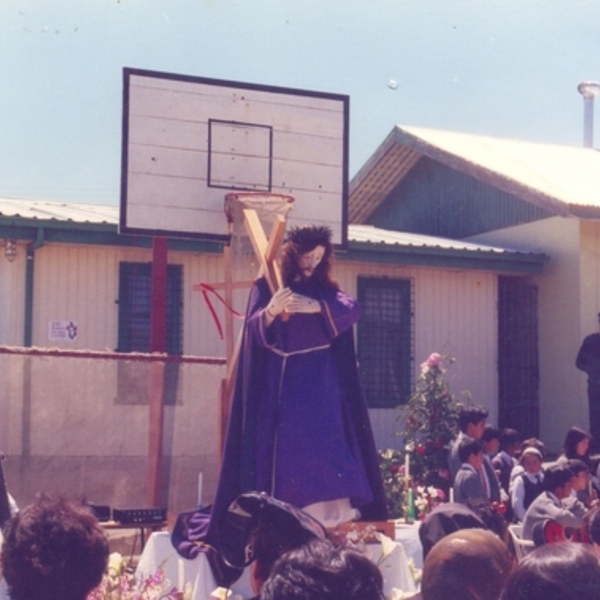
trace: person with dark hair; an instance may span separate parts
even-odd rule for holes
[[[597,504],[597,496],[591,485],[591,480],[588,466],[583,460],[575,459],[570,459],[567,464],[574,474],[573,487],[570,497],[562,503],[569,508],[579,502],[588,510]]]
[[[459,411],[458,423],[460,431],[450,450],[448,461],[449,468],[453,479],[460,468],[462,463],[458,455],[458,450],[461,443],[465,440],[481,440],[485,429],[488,412],[486,408],[476,405],[464,407]]]
[[[435,544],[448,535],[456,531],[475,528],[480,529],[487,529],[499,537],[504,543],[508,543],[507,530],[507,524],[502,514],[496,510],[487,500],[479,499],[472,499],[465,505],[452,502],[442,503],[431,511],[420,524],[418,533],[423,551],[424,560]]]
[[[500,430],[488,423],[487,423],[480,441],[484,449],[484,461],[483,465],[489,486],[486,491],[490,502],[501,502],[507,504],[509,499],[508,494],[504,493],[497,474],[492,463],[492,458],[497,454],[499,447]]]
[[[347,548],[335,546],[331,541],[315,539],[296,549],[286,553],[276,562],[261,592],[260,600],[384,600],[382,575],[376,565],[363,555]]]
[[[475,440],[463,440],[460,445],[458,452],[459,458],[462,464],[456,475],[453,488],[455,502],[462,504],[467,504],[469,500],[480,499],[489,501],[485,488],[485,474],[483,469],[484,453],[483,448],[479,441]]]
[[[2,570],[8,586],[11,600],[83,600],[101,581],[108,559],[108,542],[105,534],[91,510],[87,507],[61,497],[56,499],[41,493],[34,503],[26,507],[8,521],[3,530],[4,537],[1,554]]]
[[[478,528],[457,531],[441,539],[428,554],[423,567],[421,587],[422,600],[497,600],[512,569],[512,559],[507,546],[491,532]]]
[[[575,363],[576,367],[587,374],[588,378],[587,382],[588,404],[590,431],[597,444],[600,440],[600,332],[596,332],[585,337],[577,355]],[[600,313],[598,313],[598,321],[600,326]]]
[[[499,452],[492,458],[492,464],[499,477],[500,483],[505,492],[509,494],[510,477],[512,469],[516,466],[517,462],[515,456],[521,442],[521,436],[517,430],[509,428],[501,429],[499,441]]]
[[[470,506],[453,502],[447,502],[439,505],[426,515],[419,527],[418,531],[423,553],[423,558],[425,559],[433,547],[442,539],[451,533],[464,529],[476,528],[487,529],[486,524],[483,520]]]
[[[558,542],[541,546],[523,558],[509,575],[501,600],[595,600],[600,597],[600,563],[591,548],[586,544],[570,542]]]
[[[550,466],[545,470],[543,484],[544,491],[534,500],[527,510],[523,519],[522,536],[525,539],[533,540],[533,532],[536,524],[551,520],[564,527],[579,529],[582,525],[585,508],[578,504],[570,509],[564,506],[563,501],[570,496],[574,479],[573,471],[567,465],[555,464]]]
[[[600,508],[596,508],[589,513],[587,517],[588,519],[588,534],[592,544],[595,553],[600,559]]]
[[[590,447],[591,449],[592,438],[591,434],[579,427],[573,426],[570,427],[565,436],[563,447],[563,451],[559,460],[564,459],[564,460],[577,459],[582,460],[589,464]]]

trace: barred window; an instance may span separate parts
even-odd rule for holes
[[[120,262],[119,279],[118,343],[117,350],[123,352],[150,352],[151,348],[151,263],[136,263]],[[178,265],[168,265],[167,270],[167,354],[181,354],[183,350],[182,327],[182,267]]]
[[[358,299],[363,309],[363,315],[358,323],[358,355],[360,370],[368,405],[373,408],[392,408],[407,401],[411,391],[412,343],[412,312],[411,281],[402,279],[372,278],[358,277]]]

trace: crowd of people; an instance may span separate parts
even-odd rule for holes
[[[548,521],[563,528],[580,529],[585,522],[584,517],[598,502],[598,465],[600,457],[590,455],[591,435],[583,429],[573,426],[566,432],[562,453],[553,461],[549,462],[544,443],[536,438],[523,439],[515,429],[498,430],[486,422],[488,414],[484,407],[472,406],[462,410],[459,416],[460,432],[450,450],[448,463],[453,479],[454,502],[467,505],[475,501],[488,502],[504,515],[507,524],[516,523],[522,524],[522,538],[533,540],[541,523]]]
[[[523,439],[515,429],[499,430],[486,423],[488,414],[484,407],[472,406],[462,410],[459,416],[460,432],[450,449],[448,462],[453,478],[453,501],[437,507],[424,519],[419,531],[425,558],[421,591],[423,600],[441,600],[453,598],[505,600],[568,598],[596,598],[600,593],[600,516],[598,474],[599,456],[591,455],[592,437],[587,431],[574,426],[567,430],[561,454],[551,461],[541,440],[535,438]],[[526,540],[528,551],[524,556],[515,552],[515,544]]]
[[[566,434],[563,451],[556,460],[549,462],[543,443],[535,439],[521,440],[515,430],[498,431],[486,424],[486,411],[477,407],[464,410],[460,420],[461,433],[449,454],[449,463],[455,472],[454,501],[436,507],[418,527],[425,557],[419,594],[422,600],[512,600],[593,599],[600,597],[600,511],[597,507],[596,459],[589,454],[591,435],[573,426]],[[233,567],[248,568],[256,600],[384,600],[384,580],[377,566],[363,555],[333,539],[326,528],[310,514],[260,491],[241,494],[230,506],[220,535],[231,542],[224,547],[226,562]],[[13,515],[4,526],[1,565],[12,600],[84,600],[100,581],[108,562],[108,539],[91,511],[80,503],[41,494],[34,503]],[[531,552],[517,562],[507,527],[519,523],[522,537],[533,541]],[[560,526],[560,535],[552,539],[546,530],[549,523]]]

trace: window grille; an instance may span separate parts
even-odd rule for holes
[[[134,263],[120,262],[119,287],[118,351],[125,352],[150,352],[151,346],[151,263]],[[183,353],[182,296],[182,267],[178,265],[168,265],[167,270],[167,354],[179,354]]]
[[[368,404],[371,408],[392,408],[407,401],[411,391],[412,353],[412,309],[411,280],[358,277],[358,299],[363,309],[363,314],[358,324],[358,355],[361,375]]]

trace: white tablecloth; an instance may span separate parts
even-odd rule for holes
[[[419,537],[418,532],[420,525],[420,520],[412,524],[404,524],[400,522],[395,522],[395,540],[401,543],[406,551],[407,557],[413,560],[414,564],[417,568],[422,569],[423,565],[423,555],[422,546]]]
[[[140,558],[137,570],[138,575],[147,576],[153,574],[162,566],[166,576],[178,589],[183,590],[189,584],[192,589],[192,600],[208,600],[217,586],[205,555],[201,553],[193,560],[184,559],[179,556],[172,545],[169,532],[157,532],[151,534]],[[422,553],[418,535],[418,524],[410,525],[396,524],[396,534],[399,544],[389,540],[385,548],[380,544],[369,544],[365,554],[378,565],[384,578],[384,590],[386,597],[390,596],[393,587],[408,592],[416,591],[408,565],[408,559],[412,558],[418,568],[422,567]],[[244,599],[254,595],[250,587],[248,569],[232,587],[232,593]]]
[[[193,560],[188,560],[179,556],[172,544],[170,534],[166,532],[156,532],[151,534],[146,544],[137,567],[137,574],[145,577],[156,572],[159,567],[163,568],[165,575],[178,589],[183,591],[188,583],[192,586],[192,600],[209,600],[211,593],[218,587],[205,554],[201,553]],[[250,585],[247,569],[242,576],[232,587],[232,592],[239,595],[243,598],[251,598],[253,594]]]

